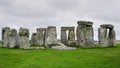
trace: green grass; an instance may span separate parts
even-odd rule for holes
[[[16,49],[12,49],[4,48],[0,47],[0,68],[120,68],[120,44],[119,46],[118,44],[116,48],[99,48],[87,49],[83,49],[79,47],[78,46],[77,50],[69,51],[51,50],[52,49],[40,50],[26,50]]]

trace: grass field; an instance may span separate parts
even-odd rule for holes
[[[40,50],[26,50],[16,49],[12,49],[4,48],[0,47],[0,68],[120,68],[120,44],[119,46],[118,44],[116,48],[99,48],[87,49],[83,49],[79,47],[78,46],[77,50],[69,51],[51,50],[52,49]]]

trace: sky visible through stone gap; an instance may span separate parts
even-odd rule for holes
[[[120,13],[119,15],[120,9],[120,0],[0,0],[0,31],[3,27],[7,27],[7,26],[11,28],[15,28],[15,29],[19,30],[20,27],[27,28],[29,28],[30,32],[30,34],[34,32],[36,32],[36,28],[45,28],[48,26],[56,26],[57,28],[57,33],[59,40],[60,38],[60,27],[63,26],[73,26],[77,27],[77,21],[81,20],[86,21],[90,21],[94,22],[93,29],[94,27],[94,39],[97,40],[98,40],[98,28],[99,28],[101,24],[111,24],[115,26],[115,28],[117,40],[120,40]],[[0,32],[0,36],[1,38],[1,34]]]

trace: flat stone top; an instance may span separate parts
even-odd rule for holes
[[[11,29],[11,31],[16,31],[17,33],[17,30],[15,29]]]
[[[38,28],[35,30],[40,31],[44,31],[48,28]]]
[[[76,28],[73,26],[69,26],[71,27],[65,26],[60,28]]]
[[[3,30],[10,30],[10,27],[5,27],[3,28],[1,29]]]
[[[56,28],[56,26],[49,26],[46,28]]]
[[[74,30],[76,28],[74,27],[61,27],[61,30]]]
[[[93,25],[93,22],[87,21],[78,21],[77,24],[80,25]]]
[[[102,28],[104,28],[113,29],[114,27],[114,26],[110,24],[104,24],[99,26]]]

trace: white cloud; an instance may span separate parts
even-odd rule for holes
[[[12,28],[16,28],[17,30],[21,27],[25,27],[30,29],[30,33],[35,32],[35,28],[39,27],[43,27],[52,26],[52,25],[57,27],[58,37],[59,39],[60,37],[60,27],[63,26],[77,26],[77,21],[80,20],[85,20],[89,21],[89,20],[94,22],[95,39],[97,39],[98,32],[97,31],[99,27],[101,24],[105,24],[109,23],[114,25],[116,30],[117,38],[118,39],[120,40],[120,33],[119,29],[120,15],[119,16],[120,8],[120,0],[84,0],[48,0],[0,0],[0,26],[1,28],[6,26],[10,26]]]

